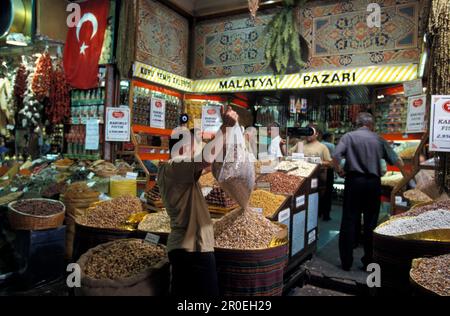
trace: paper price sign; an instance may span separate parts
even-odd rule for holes
[[[151,100],[150,127],[164,129],[165,127],[166,102],[166,101],[162,99],[157,99],[155,98]]]
[[[285,222],[286,220],[290,218],[290,209],[286,209],[286,210],[280,212],[278,218],[278,222],[281,223]]]
[[[315,189],[318,188],[318,179],[316,178],[317,179],[312,179],[311,182],[311,189]]]
[[[145,241],[152,244],[158,245],[160,238],[160,236],[154,234],[148,233],[146,236]]]
[[[258,189],[267,190],[269,190],[270,192],[271,186],[269,182],[258,182],[256,185]]]
[[[263,208],[253,208],[254,212],[261,214],[263,214]]]
[[[219,130],[221,125],[222,125],[221,108],[220,106],[204,106],[202,109],[202,131],[208,133],[215,133]]]
[[[416,97],[410,97],[408,100],[408,107],[407,122],[406,133],[423,133],[426,127],[425,124],[425,120],[426,106],[427,102],[426,95],[421,95]]]
[[[308,243],[309,245],[313,243],[316,239],[316,232],[315,230],[311,232],[310,232],[308,236]]]
[[[122,108],[106,108],[106,132],[105,138],[107,142],[130,142],[130,110]]]
[[[300,196],[296,198],[296,208],[298,208],[305,205],[305,196],[303,195],[304,196]]]

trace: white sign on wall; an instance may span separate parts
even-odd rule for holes
[[[426,103],[427,99],[426,100],[426,95],[419,95],[421,96],[411,97],[408,100],[408,109],[407,122],[406,133],[419,133],[424,132],[426,127],[425,124]]]
[[[418,80],[407,81],[409,82],[404,82],[403,87],[404,85],[404,92],[406,97],[415,96],[423,94],[423,86],[422,79],[416,79]]]
[[[450,96],[432,96],[431,111],[430,136],[430,151],[437,152],[450,152]]]
[[[165,121],[166,105],[166,101],[162,99],[153,98],[151,101],[150,125],[150,127],[156,128],[165,129]]]
[[[106,108],[106,125],[105,140],[108,142],[130,142],[130,110],[127,108]]]
[[[202,131],[208,133],[216,133],[220,128],[222,124],[221,110],[221,106],[204,106],[202,109]]]

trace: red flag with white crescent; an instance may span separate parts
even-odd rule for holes
[[[84,89],[90,89],[98,87],[98,66],[104,40],[105,31],[106,31],[109,12],[109,0],[88,0],[79,3],[81,10],[80,19],[75,27],[70,27],[67,36],[63,57],[65,73],[69,83],[73,88]]]

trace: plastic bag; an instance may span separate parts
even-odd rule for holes
[[[213,162],[212,171],[214,176],[224,191],[228,194],[240,205],[243,210],[247,209],[248,203],[255,184],[255,174],[254,165],[251,161],[250,155],[245,146],[245,140],[239,124],[236,124],[231,130],[227,131],[226,138],[226,147],[225,156],[223,162]]]

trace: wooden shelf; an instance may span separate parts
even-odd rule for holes
[[[166,161],[170,159],[170,155],[168,154],[143,154],[139,153],[138,155],[140,158],[140,159],[144,161],[149,160],[161,160]]]
[[[151,128],[153,127],[138,125],[133,125],[132,127],[132,131],[135,133],[144,133],[153,135],[164,136],[171,136],[173,131],[174,130],[165,129]]]

